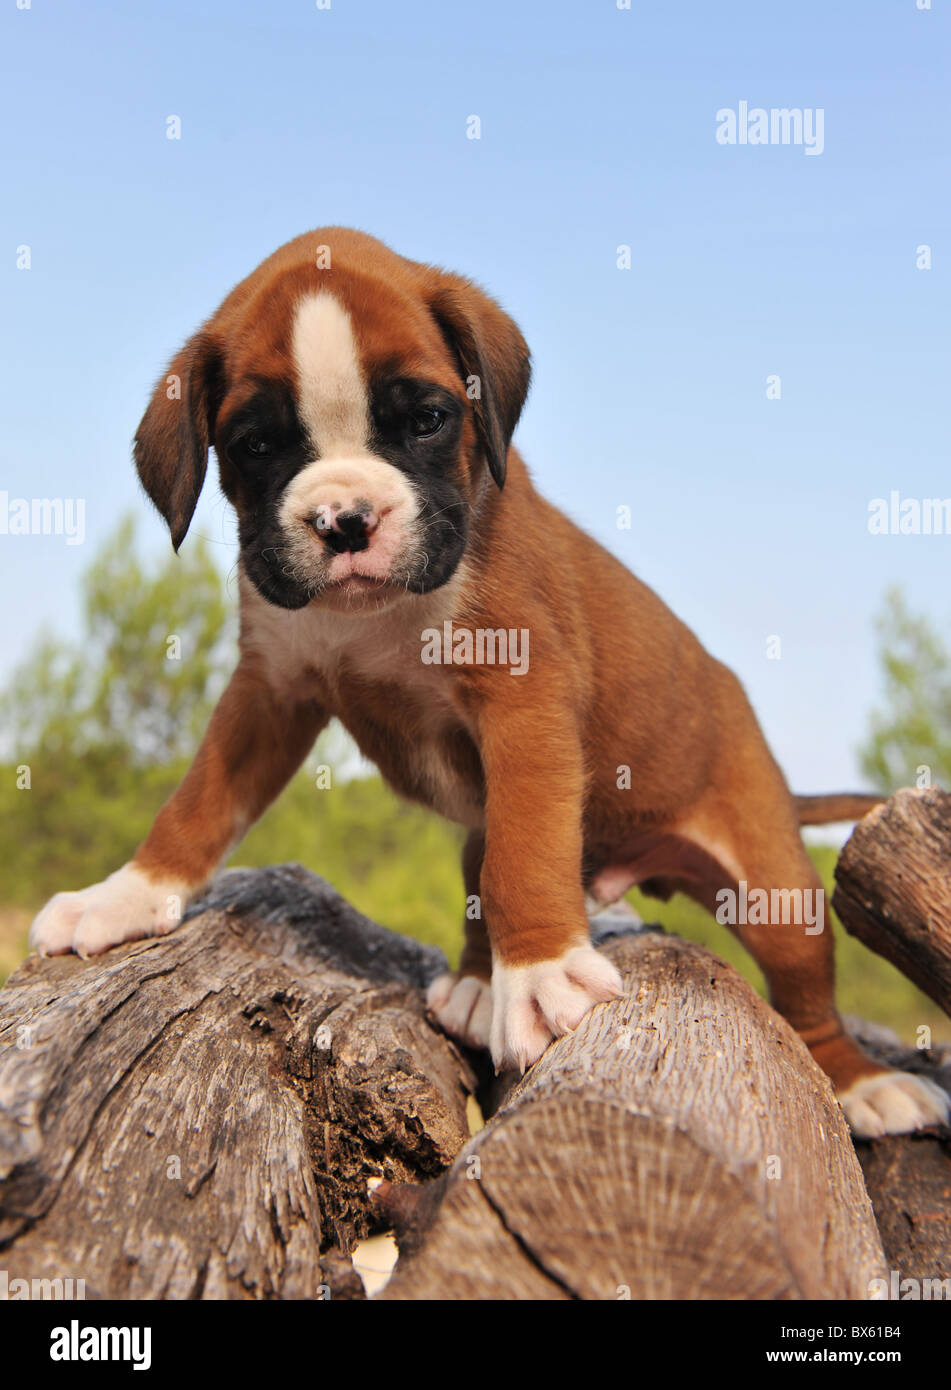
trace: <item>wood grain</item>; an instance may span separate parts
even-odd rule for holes
[[[838,860],[833,905],[847,931],[896,966],[947,1013],[951,1012],[951,795],[933,787],[926,790],[902,789],[857,825]]]
[[[398,1264],[384,1299],[538,1297],[589,1299],[862,1298],[884,1268],[883,1253],[855,1152],[831,1087],[795,1034],[733,971],[703,948],[655,933],[612,938],[602,945],[625,975],[626,997],[595,1009],[574,1034],[554,1044],[456,1159],[426,1238]]]
[[[0,1239],[9,1277],[84,1278],[88,1298],[313,1298],[354,1287],[339,1256],[371,1228],[367,1177],[418,1182],[442,1172],[468,1136],[464,1105],[473,1077],[457,1051],[425,1017],[420,988],[444,964],[441,953],[378,927],[351,908],[326,883],[296,867],[226,873],[182,928],[166,938],[132,944],[89,962],[71,957],[27,961],[0,992]]]

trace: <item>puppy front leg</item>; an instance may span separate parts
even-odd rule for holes
[[[328,717],[316,702],[292,702],[278,695],[250,663],[241,661],[216,708],[195,760],[180,786],[160,812],[150,832],[129,863],[98,884],[81,891],[56,894],[38,914],[30,930],[30,947],[46,955],[73,952],[85,956],[98,954],[123,941],[171,932],[179,923],[185,903],[207,883],[224,857],[276,796],[303,761]]]
[[[481,723],[481,753],[486,780],[485,845],[480,882],[482,905],[492,947],[492,1020],[490,1046],[496,1069],[525,1068],[537,1060],[553,1038],[574,1029],[594,1004],[616,998],[622,991],[621,977],[612,963],[591,947],[582,887],[582,807],[584,779],[580,741],[572,711],[554,705],[514,708],[509,701]]]

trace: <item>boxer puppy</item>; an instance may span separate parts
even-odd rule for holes
[[[239,285],[172,361],[141,421],[134,449],[139,476],[179,547],[188,529],[214,445],[224,493],[236,510],[240,545],[241,657],[192,766],[131,861],[99,886],[55,896],[32,924],[31,944],[42,952],[100,953],[123,941],[165,933],[299,766],[330,717],[337,716],[394,789],[468,828],[463,863],[466,892],[481,902],[480,920],[468,921],[460,971],[433,983],[430,1004],[447,1031],[490,1050],[497,1066],[526,1068],[558,1037],[623,988],[616,968],[589,944],[585,899],[608,904],[637,884],[662,898],[681,890],[714,911],[729,893],[766,895],[770,913],[738,912],[734,929],[764,970],[773,1004],[797,1029],[832,1079],[855,1132],[868,1135],[909,1130],[945,1119],[948,1099],[935,1085],[876,1065],[846,1034],[833,1004],[833,935],[823,928],[821,886],[799,835],[799,822],[861,815],[875,797],[796,803],[770,753],[741,686],[649,589],[537,493],[511,439],[529,386],[529,350],[514,322],[472,282],[399,256],[365,234],[331,227],[288,242]],[[817,904],[817,913],[789,912],[798,903]]]

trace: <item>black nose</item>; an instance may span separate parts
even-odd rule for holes
[[[333,553],[356,552],[365,550],[369,547],[370,519],[366,511],[359,509],[335,512],[330,521],[325,514],[319,515],[312,520],[311,525],[321,539]]]

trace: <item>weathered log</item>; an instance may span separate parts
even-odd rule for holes
[[[428,1228],[415,1230],[382,1297],[388,1299],[449,1298],[743,1298],[867,1298],[870,1280],[883,1277],[884,1258],[856,1155],[831,1087],[793,1031],[731,969],[704,949],[658,933],[608,938],[602,945],[626,976],[626,997],[595,1009],[572,1035],[554,1043],[459,1156],[427,1210]]]
[[[466,1101],[479,1072],[484,1107],[493,1090],[478,1059],[464,1060],[424,1012],[421,987],[443,965],[441,954],[367,922],[320,880],[296,868],[226,874],[179,932],[86,962],[70,957],[26,962],[0,994],[0,1246],[8,1278],[84,1278],[90,1297],[355,1297],[361,1292],[348,1257],[357,1239],[386,1225],[398,1227],[402,1254],[386,1298],[467,1297],[862,1297],[885,1266],[855,1154],[828,1084],[794,1034],[727,966],[700,948],[654,932],[611,937],[603,943],[629,977],[628,997],[599,1008],[510,1091],[488,1126],[467,1144]],[[878,1213],[889,1228],[900,1223],[901,1191]],[[375,1198],[367,1189],[372,1175],[388,1180]],[[935,1223],[929,1251],[946,1237]]]
[[[27,960],[0,993],[0,1247],[8,1278],[84,1279],[87,1298],[311,1298],[360,1294],[347,1253],[374,1222],[366,1180],[376,1174],[397,1182],[420,1182],[444,1171],[468,1136],[465,1101],[474,1081],[466,1062],[425,1015],[421,988],[445,964],[441,953],[369,923],[321,880],[295,867],[225,874],[180,930],[165,938],[136,943],[89,962],[72,957]]]
[[[860,821],[839,857],[833,905],[848,932],[896,966],[947,1013],[951,1012],[951,796],[933,787],[921,790],[903,789]],[[916,1280],[951,1277],[951,1140],[946,1130],[856,1144],[890,1269]],[[854,1029],[867,1048],[882,1061],[907,1071],[922,1071],[951,1093],[951,1048],[912,1049],[860,1023]]]
[[[835,871],[836,883],[833,905],[847,931],[892,963],[947,1012],[951,1014],[951,795],[932,787],[926,790],[903,789],[870,813],[856,827],[841,854]]]
[[[856,1149],[876,1217],[889,1270],[917,1281],[951,1278],[951,1134],[945,1129],[856,1142]],[[925,1050],[906,1047],[892,1032],[858,1019],[847,1019],[851,1032],[876,1059],[901,1070],[922,1073],[951,1093],[951,1045],[944,1044]]]

